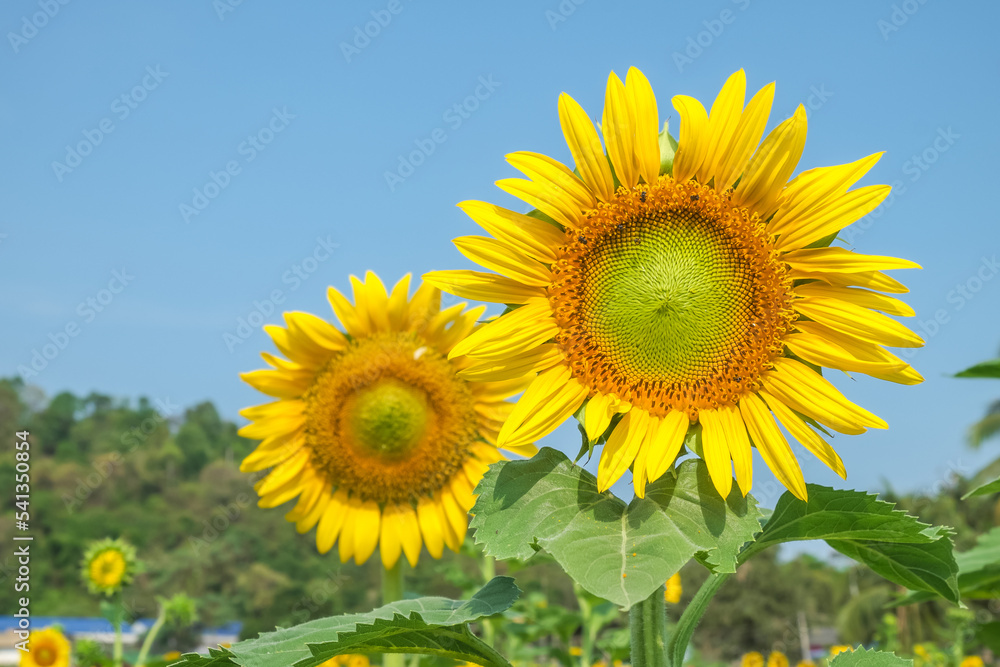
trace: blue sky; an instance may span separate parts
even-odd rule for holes
[[[258,351],[272,348],[259,326],[241,331],[240,322],[278,321],[274,308],[328,313],[325,286],[347,287],[349,275],[374,270],[387,282],[433,269],[470,267],[449,241],[478,229],[453,204],[481,198],[523,210],[492,183],[515,174],[502,157],[515,150],[534,150],[569,162],[556,113],[557,95],[566,90],[599,119],[607,74],[638,66],[647,74],[660,100],[660,117],[677,121],[669,97],[689,93],[709,103],[729,73],[745,67],[751,90],[777,80],[772,126],[805,103],[811,132],[799,169],[847,162],[883,149],[887,154],[861,183],[893,183],[894,197],[844,235],[860,252],[910,257],[925,267],[902,276],[928,345],[911,359],[928,380],[917,388],[835,377],[848,396],[887,419],[891,430],[835,439],[855,488],[931,491],[953,471],[969,474],[997,455],[996,445],[977,454],[964,447],[965,430],[1000,392],[996,383],[950,379],[949,374],[998,353],[1000,227],[992,198],[1000,147],[995,126],[998,4],[931,0],[794,3],[730,0],[695,3],[613,3],[594,0],[452,4],[394,0],[347,3],[180,0],[169,3],[14,1],[0,8],[3,156],[0,162],[0,304],[5,314],[0,375],[14,375],[49,344],[50,359],[35,358],[36,374],[25,378],[51,394],[66,390],[158,399],[182,406],[212,399],[228,419],[262,398],[238,380],[238,373],[260,367]],[[820,483],[839,483],[821,464],[803,454],[806,477]],[[545,443],[576,452],[575,428],[563,428]],[[772,505],[763,464],[757,459],[758,496]]]

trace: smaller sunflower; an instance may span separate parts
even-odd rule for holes
[[[56,628],[51,627],[33,632],[29,635],[28,644],[28,651],[21,654],[20,667],[69,667],[71,652],[70,641]]]
[[[741,661],[741,667],[764,667],[765,663],[763,655],[759,652],[753,651],[743,655]]]
[[[116,592],[131,581],[138,568],[138,561],[135,548],[123,539],[114,539],[107,538],[91,543],[86,552],[82,564],[82,577],[92,593],[110,595]]]
[[[774,651],[769,654],[766,667],[789,667],[789,661],[786,655],[779,651]]]

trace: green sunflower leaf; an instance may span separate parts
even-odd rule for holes
[[[552,555],[574,580],[590,593],[626,608],[644,600],[694,556],[716,572],[735,572],[739,549],[760,529],[760,514],[752,497],[743,498],[735,487],[727,500],[720,498],[711,483],[705,464],[699,460],[685,461],[674,472],[647,486],[645,499],[636,498],[628,505],[608,492],[598,493],[595,477],[552,448],[545,448],[528,461],[505,461],[492,465],[477,488],[479,496],[472,512],[476,542],[483,545],[487,553],[501,559],[529,559],[536,544]]]
[[[964,495],[962,496],[962,500],[977,496],[988,495],[995,493],[1000,493],[1000,477],[990,482],[981,485],[973,489]]]
[[[892,653],[873,650],[867,650],[859,646],[856,650],[839,653],[830,663],[830,667],[912,667],[914,661],[896,656]]]
[[[491,667],[510,667],[509,663],[489,646],[471,633],[467,624],[507,610],[521,593],[510,577],[496,577],[469,600],[459,601],[438,597],[428,597],[398,601],[364,614],[351,614],[314,620],[303,624],[262,634],[257,638],[237,643],[227,649],[212,649],[209,656],[187,654],[175,665],[186,667],[314,667],[335,656],[347,653],[400,653],[434,655]]]
[[[1000,527],[996,527],[978,537],[976,545],[969,550],[955,555],[959,570],[958,581],[962,597],[970,599],[988,599],[1000,597]]]
[[[949,529],[923,523],[872,494],[850,490],[839,490],[811,484],[807,486],[809,500],[804,502],[787,493],[783,494],[756,541],[740,556],[741,563],[763,549],[783,542],[822,539],[838,551],[868,566],[885,578],[913,590],[934,593],[957,603],[959,599],[957,574],[958,570]]]
[[[985,378],[1000,379],[1000,358],[980,363],[979,363],[956,374],[955,377],[966,378]]]

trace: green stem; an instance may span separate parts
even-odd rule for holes
[[[482,576],[484,583],[488,583],[496,576],[496,562],[494,557],[483,554],[480,560],[480,564]],[[483,641],[492,647],[495,645],[496,633],[496,624],[494,619],[490,618],[485,618],[483,624]]]
[[[121,667],[123,651],[122,646],[122,624],[124,616],[124,611],[123,596],[121,590],[118,590],[117,601],[118,609],[116,610],[115,635],[113,647],[113,661],[114,667]]]
[[[678,667],[682,665],[684,657],[694,631],[707,609],[709,604],[714,596],[731,575],[727,574],[712,574],[700,588],[681,616],[669,641],[667,650],[671,666]]]
[[[666,606],[664,597],[665,587],[661,586],[648,598],[629,609],[629,624],[631,639],[631,664],[635,667],[668,667],[667,659]]]
[[[403,599],[404,591],[404,584],[402,558],[391,568],[383,569],[382,578],[382,599],[384,605]],[[383,667],[406,667],[406,662],[405,654],[383,654]]]
[[[161,603],[157,619],[147,633],[145,637],[138,656],[136,664],[137,667],[144,667],[148,656],[149,651],[153,644],[156,637],[164,625],[166,618],[165,606]]]
[[[595,640],[596,630],[593,626],[593,608],[582,587],[578,584],[574,582],[573,587],[580,611],[582,629],[581,633],[582,641],[580,662],[582,667],[590,667],[594,664],[593,659],[593,651]]]

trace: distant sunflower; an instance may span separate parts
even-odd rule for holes
[[[741,659],[741,667],[765,667],[765,663],[763,655],[760,653],[755,651],[744,654]]]
[[[113,539],[108,538],[91,543],[85,553],[82,564],[82,577],[92,593],[113,594],[131,581],[137,569],[138,563],[135,548],[123,539]]]
[[[352,277],[355,304],[331,286],[327,296],[346,334],[319,317],[303,312],[284,313],[287,328],[271,325],[264,328],[288,360],[263,352],[263,359],[273,368],[242,374],[244,381],[278,401],[244,410],[241,414],[254,422],[240,430],[241,436],[263,440],[241,465],[244,472],[272,469],[256,486],[260,507],[275,507],[298,497],[298,502],[286,516],[302,534],[317,526],[317,549],[324,554],[337,542],[341,561],[365,562],[379,544],[384,567],[394,567],[402,552],[415,565],[423,543],[434,558],[441,558],[444,544],[457,551],[467,531],[468,512],[474,503],[473,490],[490,464],[502,458],[495,445],[500,426],[513,406],[504,399],[524,389],[527,382],[513,373],[498,381],[482,382],[458,375],[470,363],[446,358],[453,346],[475,329],[485,307],[466,310],[462,303],[440,310],[440,290],[424,284],[408,300],[409,276],[404,277],[388,295],[379,278],[369,271],[364,282]],[[535,447],[524,443],[506,449],[530,455]]]
[[[22,652],[19,663],[20,667],[70,667],[71,649],[69,641],[57,628],[51,627],[30,633],[28,641],[28,652]]]
[[[751,446],[755,446],[779,480],[799,498],[807,497],[801,469],[778,424],[842,477],[846,474],[840,458],[820,434],[824,426],[847,435],[887,426],[880,418],[847,400],[820,372],[823,366],[905,384],[920,383],[921,375],[881,346],[917,347],[923,340],[887,315],[914,315],[906,304],[880,293],[908,291],[882,270],[920,267],[898,258],[862,255],[827,244],[838,231],[875,208],[889,192],[889,186],[877,185],[847,190],[878,161],[879,153],[846,165],[807,170],[790,182],[806,141],[806,113],[802,107],[762,140],[775,87],[769,83],[744,106],[746,82],[742,69],[730,77],[708,112],[691,96],[673,97],[681,122],[679,143],[658,130],[657,103],[646,77],[633,67],[623,83],[613,72],[608,81],[602,125],[604,145],[583,109],[565,93],[559,97],[559,117],[577,171],[543,155],[521,151],[506,158],[529,178],[498,180],[497,186],[537,208],[538,216],[524,215],[481,201],[462,202],[459,206],[495,238],[467,236],[454,241],[464,255],[498,274],[463,270],[433,272],[424,279],[459,296],[517,306],[455,347],[451,357],[467,356],[485,380],[518,369],[539,373],[501,430],[499,445],[514,446],[539,439],[576,412],[592,442],[606,440],[599,465],[598,486],[604,491],[631,466],[637,496],[673,464],[688,435],[723,497],[731,491],[733,471],[744,496],[752,485]]]

